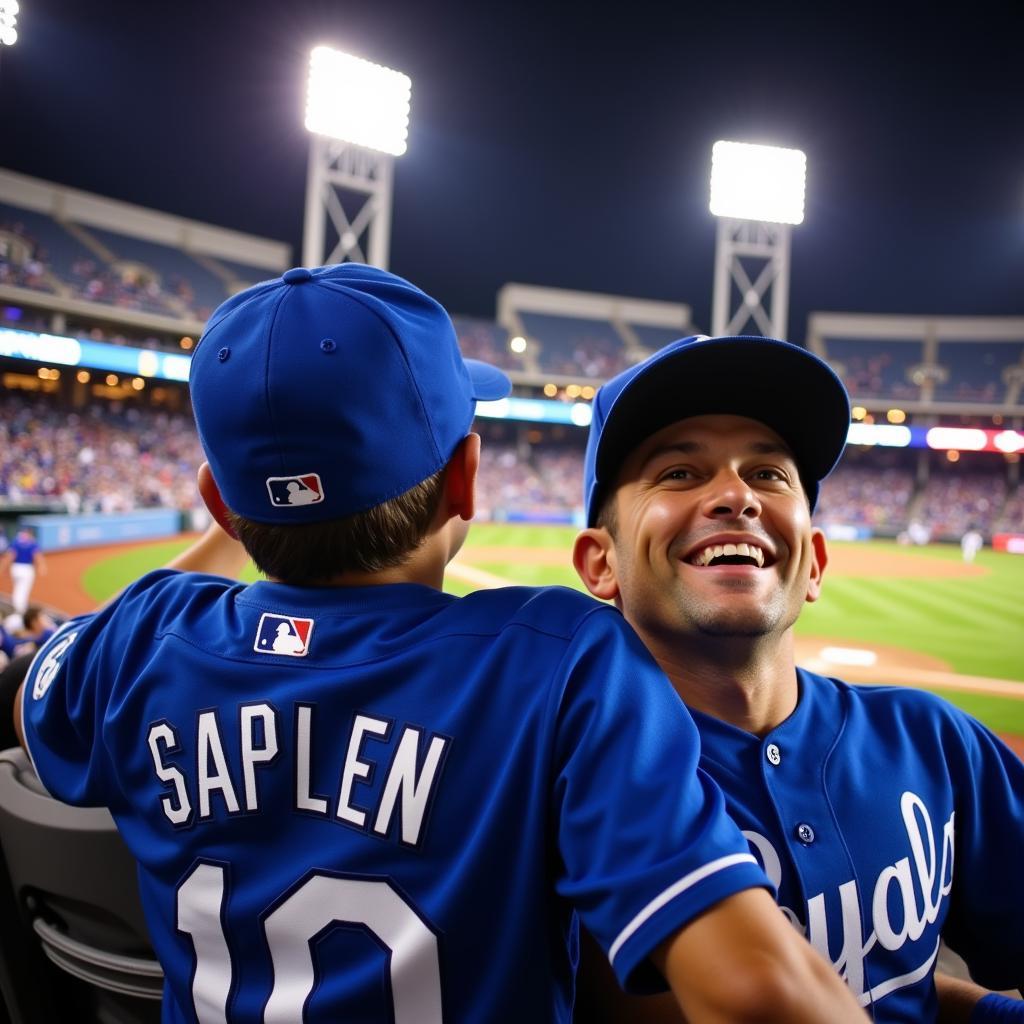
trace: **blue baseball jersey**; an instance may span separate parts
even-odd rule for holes
[[[941,937],[966,960],[977,983],[1002,991],[1024,985],[1024,763],[976,720],[928,692],[892,687],[857,687],[799,670],[800,701],[794,713],[763,739],[694,710],[702,745],[701,764],[723,789],[728,806],[776,888],[783,911],[842,975],[874,1020],[890,1023],[935,1021],[937,1006],[932,977]]]
[[[17,534],[8,547],[13,554],[13,564],[22,564],[33,565],[37,554],[41,547],[34,537],[23,537]]]
[[[324,1022],[341,1020],[410,1023],[570,1020],[579,915],[607,952],[620,979],[640,989],[658,982],[647,956],[659,942],[723,897],[767,882],[714,785],[697,767],[697,730],[674,692],[617,611],[567,589],[511,588],[457,598],[414,584],[339,589],[301,588],[263,582],[247,587],[214,577],[161,571],[146,576],[93,618],[69,622],[42,648],[27,677],[23,714],[27,746],[45,787],[67,803],[108,805],[139,865],[141,895],[158,957],[166,970],[164,1021]]]

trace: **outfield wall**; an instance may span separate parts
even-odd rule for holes
[[[993,536],[993,546],[994,550],[1024,555],[1024,534],[1014,533],[1000,533]]]
[[[178,510],[152,509],[119,514],[72,515],[30,515],[20,517],[17,524],[33,528],[42,551],[58,551],[82,547],[175,536],[181,532],[181,514]]]

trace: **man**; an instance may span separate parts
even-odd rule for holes
[[[16,614],[22,617],[28,608],[31,591],[37,575],[45,575],[46,570],[45,559],[33,531],[28,526],[19,530],[7,549],[0,557],[0,573],[8,569],[12,583],[11,602]]]
[[[620,607],[690,708],[702,736],[701,766],[723,787],[729,808],[774,883],[785,915],[833,964],[877,1021],[932,1021],[937,1013],[933,973],[941,936],[966,959],[976,980],[994,989],[1020,988],[1024,975],[1024,766],[1003,744],[973,719],[928,693],[903,689],[853,687],[795,667],[792,629],[804,604],[819,598],[828,557],[824,535],[810,524],[819,486],[842,454],[850,419],[846,389],[827,365],[803,349],[767,338],[696,338],[679,340],[608,382],[596,396],[585,465],[586,528],[575,541],[574,565],[590,592]],[[622,1018],[640,1020],[647,1011],[634,1005]]]
[[[508,394],[504,373],[460,357],[452,324],[441,306],[403,279],[368,266],[346,265],[291,271],[231,298],[214,313],[193,358],[190,383],[198,430],[208,461],[200,471],[200,491],[217,524],[240,540],[268,579],[247,587],[209,576],[161,571],[143,578],[97,615],[59,630],[32,664],[22,697],[24,740],[46,788],[69,803],[108,805],[140,866],[140,887],[157,955],[165,968],[164,1020],[277,1024],[344,1019],[419,1022],[567,1021],[571,1013],[578,909],[625,983],[657,986],[663,974],[691,1020],[855,1021],[863,1016],[829,967],[779,919],[754,858],[696,763],[696,733],[668,683],[618,614],[572,591],[511,588],[457,599],[441,592],[445,567],[461,546],[474,511],[480,437],[469,432],[477,401]]]

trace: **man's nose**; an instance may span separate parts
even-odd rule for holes
[[[733,470],[729,470],[718,473],[710,482],[703,505],[704,515],[713,518],[757,518],[761,511],[761,504],[757,494],[745,479]]]

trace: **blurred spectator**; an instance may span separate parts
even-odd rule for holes
[[[21,624],[9,630],[3,629],[3,637],[0,641],[0,647],[10,660],[26,654],[34,654],[56,630],[57,622],[39,606],[31,604],[21,617]]]

